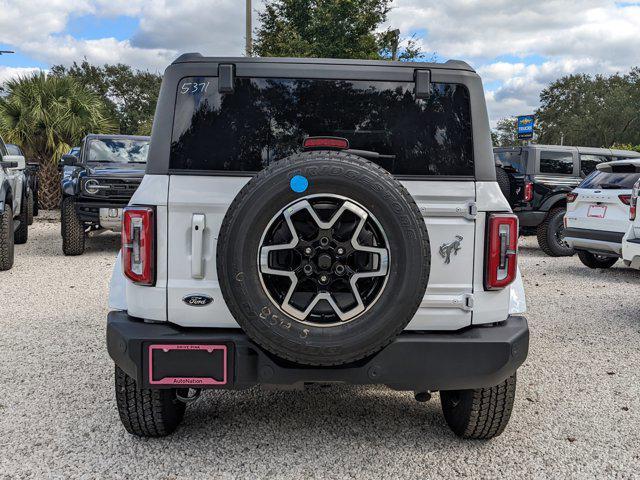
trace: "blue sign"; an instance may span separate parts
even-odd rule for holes
[[[517,121],[518,139],[533,139],[533,134],[535,119],[534,115],[525,115],[517,117]]]

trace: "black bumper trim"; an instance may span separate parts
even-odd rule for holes
[[[548,212],[540,211],[514,211],[519,220],[519,225],[522,227],[536,227],[541,224],[544,220]]]
[[[239,329],[187,329],[168,324],[146,323],[128,316],[126,312],[114,311],[109,313],[107,325],[107,349],[114,362],[140,385],[149,387],[145,352],[151,343],[174,344],[233,344],[232,370],[229,374],[229,383],[222,388],[243,389],[257,384],[290,386],[307,382],[340,382],[352,384],[381,384],[400,390],[453,390],[486,387],[496,385],[514,373],[527,357],[529,342],[529,332],[526,318],[512,315],[499,325],[470,327],[461,331],[448,333],[403,332],[389,345],[373,356],[353,364],[334,367],[307,367],[278,359],[255,344]],[[159,386],[153,388],[172,388]]]
[[[563,233],[564,238],[572,238],[593,240],[614,243],[621,243],[625,233],[587,229],[571,228],[566,228]]]

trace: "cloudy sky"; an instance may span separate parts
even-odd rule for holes
[[[388,23],[401,29],[404,35],[415,35],[427,53],[434,52],[439,62],[452,58],[468,61],[483,77],[492,123],[505,116],[529,113],[537,106],[539,93],[545,84],[562,75],[576,72],[597,73],[624,72],[640,64],[640,2],[605,0],[477,0],[395,0]],[[94,64],[122,62],[133,66],[159,72],[181,52],[196,51],[211,55],[241,55],[244,43],[244,0],[0,0],[0,49],[16,50],[16,54],[0,56],[0,81],[14,75],[86,58]],[[254,10],[260,10],[262,0],[254,0]]]

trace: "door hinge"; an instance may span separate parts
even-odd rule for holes
[[[461,295],[428,295],[425,300],[421,303],[421,307],[432,308],[457,308],[466,311],[472,311],[474,303],[474,295],[470,293],[466,293]]]
[[[478,212],[476,203],[473,201],[469,201],[463,204],[431,204],[423,206],[420,209],[423,217],[462,217],[472,221],[475,220]]]

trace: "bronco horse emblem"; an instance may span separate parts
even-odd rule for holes
[[[455,235],[456,240],[448,244],[442,244],[439,248],[440,255],[445,259],[444,262],[446,264],[450,264],[451,258],[451,254],[457,255],[458,252],[461,248],[461,244],[463,237],[459,235]]]

